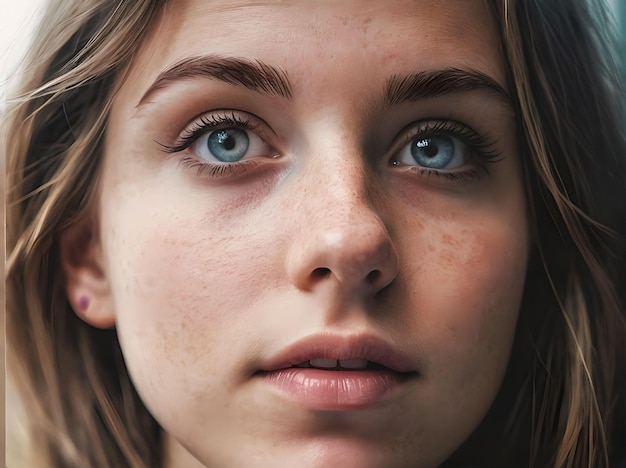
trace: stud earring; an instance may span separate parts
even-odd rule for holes
[[[89,300],[87,296],[83,295],[82,294],[79,298],[78,304],[80,309],[84,311],[85,310],[88,308],[89,304]]]

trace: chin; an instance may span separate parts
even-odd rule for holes
[[[319,439],[314,439],[308,442],[297,443],[287,449],[282,453],[275,452],[264,461],[259,460],[258,464],[253,463],[246,465],[244,461],[237,466],[291,468],[295,467],[318,468],[334,467],[349,468],[435,468],[444,460],[426,460],[417,454],[404,452],[411,447],[401,443],[392,447],[383,447],[375,440],[357,440],[338,436]]]

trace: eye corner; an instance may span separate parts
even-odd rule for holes
[[[172,145],[165,144],[157,140],[153,140],[159,150],[167,154],[174,154],[183,151],[188,147],[183,144],[174,142]]]

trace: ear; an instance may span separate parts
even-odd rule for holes
[[[103,267],[103,257],[101,245],[95,223],[90,220],[86,220],[69,227],[60,235],[60,251],[62,267],[65,274],[65,288],[70,304],[77,315],[83,320],[94,327],[103,328],[109,328],[115,326],[115,317],[109,283]]]

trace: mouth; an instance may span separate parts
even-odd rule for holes
[[[387,368],[380,364],[364,359],[342,359],[344,360],[321,358],[315,358],[303,362],[295,366],[290,366],[293,368],[316,368],[331,371],[352,370],[350,371],[373,370],[382,370]]]
[[[319,410],[355,410],[383,406],[397,396],[414,380],[419,376],[412,359],[385,342],[373,336],[356,336],[316,335],[294,344],[272,358],[255,375],[260,378],[282,397],[306,409]]]

